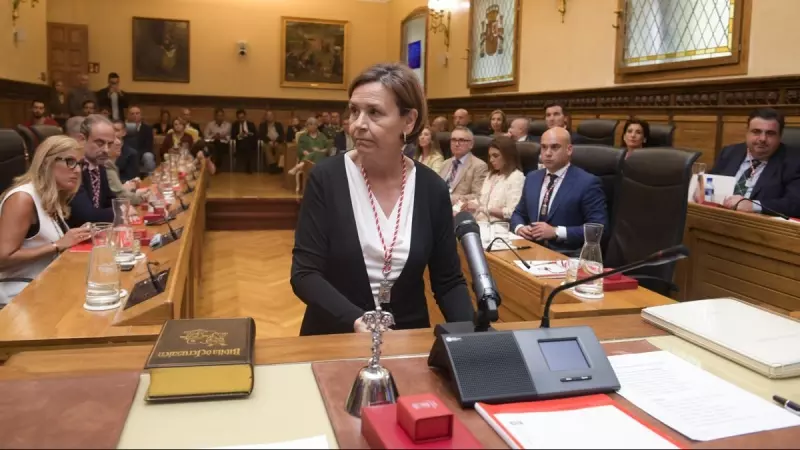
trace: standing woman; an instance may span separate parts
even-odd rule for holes
[[[417,149],[415,159],[432,170],[438,174],[444,163],[444,158],[440,148],[438,140],[434,139],[433,132],[429,126],[424,126],[418,138]]]
[[[452,209],[448,189],[437,173],[402,155],[404,143],[415,141],[426,120],[426,101],[417,77],[408,67],[398,64],[380,64],[367,69],[354,80],[349,89],[350,130],[355,142],[355,150],[321,161],[310,174],[303,199],[295,236],[291,280],[294,292],[307,306],[300,333],[306,335],[368,331],[361,317],[366,312],[375,309],[377,302],[394,315],[397,329],[430,327],[423,275],[427,265],[435,298],[447,321],[472,321],[474,312],[460,265],[453,228]]]
[[[70,213],[69,203],[79,188],[81,177],[81,151],[78,142],[68,136],[54,136],[45,140],[35,151],[28,171],[16,179],[11,188],[4,193],[0,202],[0,280],[19,279],[13,282],[0,282],[0,309],[8,303],[27,286],[27,281],[35,278],[63,251],[89,238],[90,230],[86,227],[68,229],[66,221]]]
[[[467,203],[466,209],[474,213],[477,221],[509,221],[522,195],[525,177],[521,171],[520,157],[514,140],[506,136],[496,136],[489,146],[489,173],[482,186],[479,201],[471,201]]]
[[[508,128],[507,123],[506,116],[503,111],[498,109],[493,111],[490,116],[490,131],[492,135],[505,134]]]

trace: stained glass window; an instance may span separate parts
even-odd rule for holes
[[[738,0],[626,0],[624,47],[621,64],[623,68],[654,66],[670,63],[709,60],[737,55],[739,50],[739,43],[733,41],[738,38],[735,28]]]

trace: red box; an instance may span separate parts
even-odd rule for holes
[[[449,439],[452,435],[453,419],[453,414],[437,397],[431,394],[420,394],[422,395],[405,396],[399,397],[397,411],[397,422],[405,431],[411,440],[416,443],[429,442],[435,440]]]
[[[399,407],[395,404],[389,404],[362,408],[361,433],[370,448],[375,449],[479,449],[484,448],[481,444],[459,419],[453,418],[452,438],[448,439],[431,441],[423,443],[414,443],[397,421]]]
[[[638,288],[638,280],[620,273],[608,277],[603,280],[603,287],[604,291],[634,290]],[[603,270],[607,272],[613,270],[610,268],[607,268]]]

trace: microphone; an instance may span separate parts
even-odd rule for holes
[[[505,239],[498,237],[492,240],[485,250],[490,253],[495,242],[499,241],[503,242],[508,249],[518,258],[524,267],[529,271],[531,267],[509,243]]]
[[[157,293],[161,293],[164,292],[164,288],[161,285],[158,279],[154,274],[151,269],[151,265],[154,266],[159,267],[160,263],[156,262],[152,262],[148,261],[146,264],[146,267],[150,280],[154,287]]]
[[[463,248],[473,281],[472,285],[473,291],[478,302],[478,311],[475,317],[475,331],[487,331],[491,323],[498,320],[498,313],[497,309],[501,302],[500,296],[494,281],[491,276],[480,237],[480,229],[471,213],[463,211],[455,216],[455,233]]]
[[[169,222],[170,222],[169,218],[169,214],[166,208],[164,208],[164,215],[163,219],[169,230],[171,236],[172,236],[173,240],[177,240],[178,239],[178,235]],[[149,202],[150,206],[151,206],[155,209],[157,209],[157,207],[151,202]]]
[[[690,251],[683,245],[678,245],[654,253],[643,259],[603,273],[593,275],[589,277],[577,280],[573,282],[560,285],[553,290],[548,297],[545,304],[542,318],[540,328],[550,328],[550,317],[549,317],[551,305],[556,295],[561,292],[576,286],[598,280],[615,274],[622,273],[648,266],[657,266],[673,262],[687,257]]]
[[[181,210],[184,211],[188,210],[188,205],[184,203],[184,202],[181,195],[177,195],[176,193],[176,198],[177,198],[180,204]]]
[[[739,204],[744,201],[748,201],[761,207],[763,211],[767,211],[769,213],[779,217],[785,220],[791,220],[789,216],[786,215],[766,207],[759,201],[743,197],[734,205],[733,210],[737,210]]]

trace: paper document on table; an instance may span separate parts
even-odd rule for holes
[[[517,443],[524,449],[570,448],[601,449],[674,449],[679,448],[615,406],[609,405],[571,410],[512,414],[498,414],[494,417],[516,441],[508,444],[519,449]]]
[[[282,442],[267,444],[260,444],[248,445],[234,446],[216,447],[216,449],[238,449],[242,450],[247,449],[330,449],[329,445],[325,435],[320,435],[314,437]]]
[[[515,260],[515,264],[521,269],[537,277],[546,278],[565,278],[567,271],[567,266],[568,260],[541,261],[535,260],[526,261],[531,268],[527,270],[520,260]]]
[[[701,186],[704,190],[704,186],[708,178],[713,179],[714,193],[712,203],[722,204],[726,197],[733,195],[736,183],[736,178],[731,176],[716,175],[708,174],[701,174],[691,176],[688,197],[690,202],[694,202],[694,194]],[[700,197],[704,199],[704,192],[699,192]],[[702,182],[699,181],[699,177],[702,177]]]
[[[800,425],[800,418],[767,400],[761,398],[691,364],[672,354],[664,351],[618,355],[608,357],[621,384],[619,394],[653,417],[693,440],[706,441],[751,433]]]

